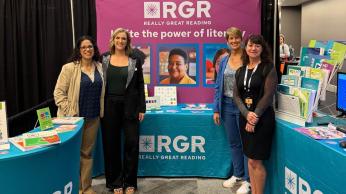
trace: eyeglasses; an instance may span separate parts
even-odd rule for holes
[[[80,47],[80,49],[85,50],[90,49],[88,50],[92,50],[94,47],[91,45],[87,46]]]

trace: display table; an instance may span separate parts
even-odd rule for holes
[[[73,131],[59,134],[61,140],[60,144],[24,152],[20,150],[12,144],[8,154],[0,154],[0,193],[5,194],[21,194],[25,193],[42,194],[74,194],[78,193],[79,182],[80,154],[81,134],[83,121],[79,121],[77,128]],[[39,131],[36,129],[32,131]]]
[[[225,132],[223,128],[215,125],[212,118],[213,110],[196,111],[186,110],[182,110],[183,106],[176,107],[164,107],[159,111],[150,111],[145,114],[145,119],[141,124],[140,131],[139,166],[138,175],[141,176],[194,177],[214,177],[225,178],[229,176],[231,161],[230,152]],[[99,133],[98,142],[96,148],[94,164],[94,175],[98,175],[103,173],[103,163],[101,142],[101,136]]]
[[[198,111],[182,111],[180,106],[175,109],[178,113],[166,112],[175,108],[164,108],[162,112],[151,112],[146,114],[145,119],[141,125],[141,132],[138,176],[160,176],[177,177],[187,176],[218,177],[223,178],[228,176],[231,159],[227,144],[225,133],[223,129],[214,125],[212,118],[212,111],[196,112]],[[345,193],[346,157],[346,151],[338,146],[340,139],[336,140],[315,140],[294,130],[298,125],[286,122],[280,119],[276,119],[276,131],[274,137],[271,158],[265,164],[268,172],[266,190],[265,194],[279,194],[283,193],[298,194],[328,194],[333,193],[337,194]],[[98,175],[103,173],[103,162],[101,141],[98,142],[95,160],[94,175]],[[195,152],[193,152],[191,147],[192,136],[203,137],[205,141],[204,148],[205,152],[201,152],[195,144]],[[334,119],[333,122],[341,125],[344,121]],[[196,159],[192,160],[192,156],[199,158],[205,158],[205,160]],[[201,142],[195,138],[197,145]],[[178,143],[174,149],[174,142]],[[326,118],[326,122],[332,119]],[[171,152],[166,152],[168,148]],[[167,145],[167,148],[162,144]],[[168,140],[170,144],[166,143]]]
[[[345,185],[346,183],[345,177],[346,173],[346,151],[337,145],[340,140],[315,140],[294,130],[294,128],[299,126],[277,119],[276,132],[273,145],[271,158],[266,164],[268,171],[266,194],[292,193],[293,194],[331,194],[333,193],[337,194],[346,193]],[[345,121],[329,118],[325,118],[326,121],[332,121],[337,124],[344,123]]]

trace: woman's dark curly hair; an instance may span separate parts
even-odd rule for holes
[[[245,65],[249,64],[249,57],[246,51],[246,49],[248,42],[250,42],[254,44],[258,44],[262,46],[262,51],[260,56],[261,60],[261,63],[266,64],[273,64],[271,52],[268,45],[264,39],[262,35],[250,35],[245,42],[245,49],[244,49],[242,57],[243,63]]]
[[[94,52],[94,54],[92,58],[93,61],[99,61],[100,57],[100,55],[98,47],[96,44],[96,43],[92,37],[85,35],[84,35],[77,40],[76,45],[71,56],[68,60],[68,62],[71,62],[80,61],[82,57],[80,53],[80,48],[81,44],[84,40],[88,40],[92,43]]]

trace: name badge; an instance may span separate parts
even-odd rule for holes
[[[247,98],[245,98],[245,103],[248,109],[250,109],[252,104],[253,104],[253,99],[249,97]]]

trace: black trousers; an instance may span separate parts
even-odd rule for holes
[[[102,131],[103,145],[105,168],[106,186],[111,189],[118,188],[134,187],[137,188],[137,175],[138,165],[139,143],[139,119],[129,119],[125,117],[124,106],[124,99],[116,96],[107,96],[105,99],[105,107],[104,116],[102,122]],[[124,137],[122,141],[122,133]]]

